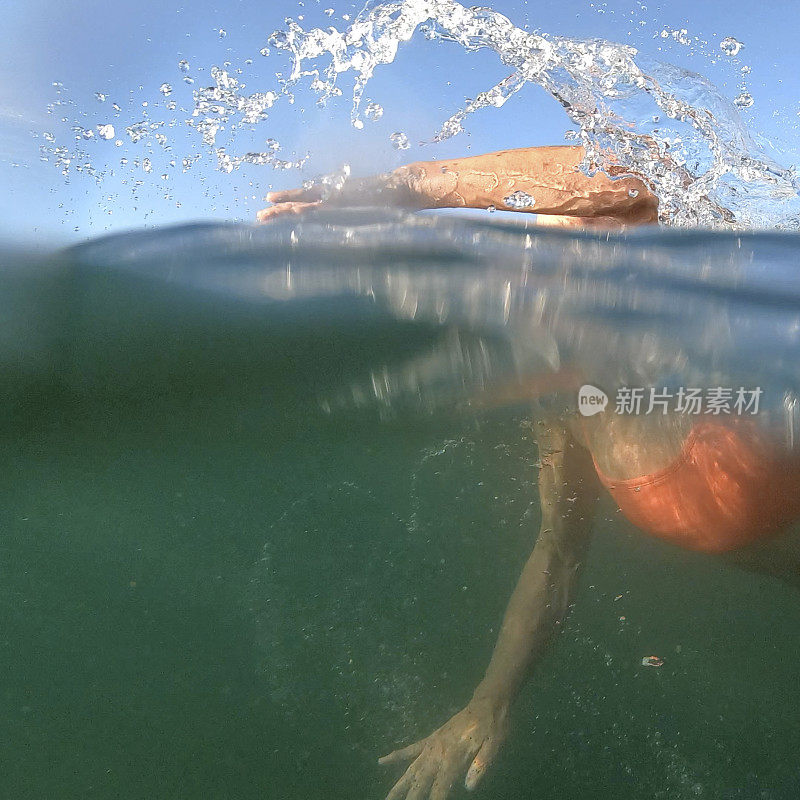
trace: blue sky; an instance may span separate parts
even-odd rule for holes
[[[414,143],[430,136],[463,101],[503,78],[507,72],[490,51],[465,54],[456,45],[427,41],[419,34],[401,50],[395,63],[378,71],[366,94],[385,108],[384,118],[357,131],[349,127],[347,99],[319,110],[310,92],[299,91],[295,105],[279,104],[251,138],[240,134],[229,146],[236,152],[259,148],[268,137],[280,140],[286,156],[312,151],[313,157],[304,173],[252,166],[227,174],[218,171],[194,132],[182,123],[188,114],[168,114],[158,86],[170,82],[177,106],[191,108],[191,90],[210,83],[210,67],[229,61],[250,92],[276,89],[275,73],[286,68],[285,54],[258,55],[273,30],[284,26],[284,17],[303,17],[302,26],[347,26],[344,15],[356,15],[363,3],[322,0],[214,3],[203,0],[190,5],[168,0],[155,4],[108,3],[95,0],[57,2],[4,0],[5,41],[0,56],[0,171],[5,196],[0,235],[5,240],[51,244],[72,241],[115,230],[199,219],[252,219],[269,187],[284,188],[348,162],[356,174],[389,169],[410,160],[451,157],[512,147],[561,143],[569,122],[558,104],[537,87],[528,87],[502,109],[480,112],[469,120],[467,133],[441,144],[399,152],[392,148],[388,135],[402,129]],[[738,95],[742,64],[752,68],[745,81],[756,102],[745,114],[751,128],[776,143],[784,165],[800,162],[797,127],[800,120],[800,31],[796,3],[785,1],[757,7],[735,0],[677,0],[667,3],[633,0],[538,2],[497,1],[493,7],[521,26],[555,35],[602,38],[631,44],[645,53],[708,75],[730,99]],[[39,160],[43,133],[53,133],[57,144],[74,147],[73,123],[89,128],[111,122],[122,146],[97,138],[79,143],[95,166],[110,173],[99,185],[89,176],[74,173],[67,183],[54,164]],[[153,119],[178,119],[176,127],[159,129],[167,138],[167,147],[131,143],[123,130],[148,111]],[[730,35],[746,44],[736,62],[720,54],[719,41]],[[662,29],[685,30],[684,43],[660,36]],[[177,62],[186,58],[194,85],[185,84]],[[196,154],[201,158],[185,173],[180,159]],[[144,157],[152,159],[152,173],[140,167]],[[48,114],[48,103],[65,102]]]

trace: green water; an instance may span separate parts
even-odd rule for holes
[[[294,395],[263,391],[275,375],[211,389],[196,384],[157,396],[89,397],[65,392],[19,406],[3,428],[2,567],[2,764],[0,798],[382,798],[399,772],[378,767],[377,756],[430,732],[466,703],[488,660],[503,609],[538,530],[534,447],[518,413],[480,419],[408,416],[382,422],[371,413],[326,417]],[[798,745],[800,618],[797,592],[775,581],[741,572],[640,537],[608,505],[602,515],[572,619],[515,706],[511,737],[476,798],[796,798],[800,793]],[[641,658],[654,653],[666,660],[661,669],[642,668]]]

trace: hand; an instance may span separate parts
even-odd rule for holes
[[[323,206],[333,207],[352,206],[372,206],[422,208],[425,204],[416,188],[412,188],[412,173],[410,168],[400,168],[390,173],[366,178],[350,178],[336,189],[320,184],[315,184],[305,188],[272,192],[266,195],[266,200],[274,205],[257,213],[257,220],[262,223],[287,215],[299,215],[311,209]]]
[[[470,704],[428,737],[379,759],[379,764],[391,764],[410,759],[415,759],[387,796],[387,800],[425,800],[444,800],[455,781],[466,771],[465,786],[469,791],[475,788],[500,749],[507,732],[508,705],[473,700]]]
[[[257,221],[266,222],[281,216],[302,214],[303,212],[321,205],[323,196],[323,188],[317,184],[307,189],[297,189],[273,192],[267,194],[265,199],[273,206],[257,211]]]

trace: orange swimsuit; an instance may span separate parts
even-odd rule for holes
[[[774,533],[784,526],[800,517],[800,458],[776,455],[756,433],[754,426],[746,424],[726,425],[720,422],[703,420],[693,428],[684,443],[678,459],[670,466],[653,474],[626,480],[616,480],[603,475],[594,462],[598,475],[627,518],[644,531],[689,549],[711,552],[722,552],[732,550]]]

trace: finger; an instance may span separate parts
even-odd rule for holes
[[[319,202],[308,203],[302,202],[293,202],[274,206],[258,211],[256,217],[258,222],[268,222],[278,217],[289,215],[299,215],[322,204]]]
[[[271,192],[266,195],[267,202],[276,203],[299,202],[311,202],[322,198],[322,186],[312,186],[308,188],[285,190]]]
[[[410,790],[407,796],[407,800],[422,800],[427,796],[432,783],[436,774],[436,763],[423,765],[421,769],[418,769],[412,781]]]
[[[291,203],[282,204],[263,209],[257,212],[257,221],[262,222],[267,221],[271,219],[289,214],[296,214],[299,206],[305,204]]]
[[[476,787],[483,777],[487,768],[491,764],[498,752],[502,741],[497,737],[491,737],[485,741],[475,757],[466,775],[465,784],[466,788],[471,791]]]
[[[437,775],[431,788],[430,796],[430,800],[445,800],[452,787],[457,775],[457,769],[446,763]]]
[[[423,739],[404,748],[394,751],[389,754],[379,758],[378,763],[382,765],[392,764],[397,762],[416,758],[422,751],[426,743],[427,739]]]
[[[411,787],[415,778],[416,771],[414,763],[407,768],[405,772],[392,788],[387,796],[386,800],[401,800],[406,794]]]

